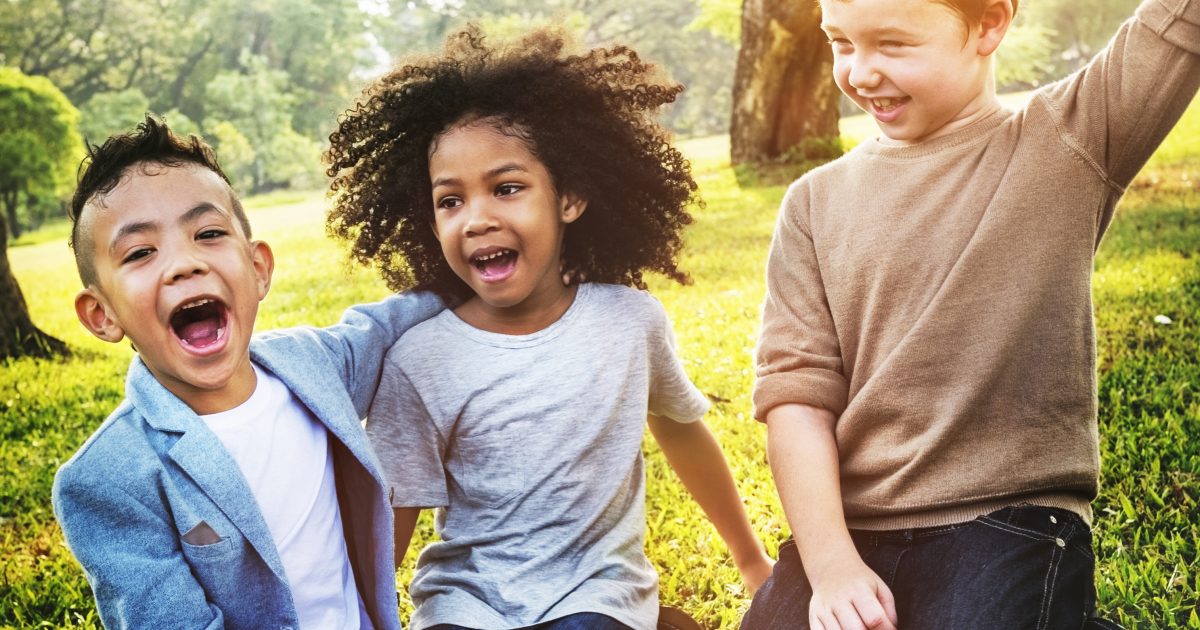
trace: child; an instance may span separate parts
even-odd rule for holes
[[[783,203],[768,261],[767,286],[754,395],[756,417],[767,422],[771,465],[795,540],[782,548],[772,579],[758,592],[742,628],[1079,628],[1095,609],[1090,524],[1099,471],[1095,389],[1096,359],[1090,292],[1094,253],[1122,193],[1191,100],[1200,77],[1200,0],[1147,0],[1101,54],[1077,74],[1042,89],[1018,112],[1003,110],[995,95],[992,59],[1016,11],[1016,0],[821,0],[822,26],[833,46],[835,80],[843,92],[874,117],[883,135],[793,183]]]
[[[393,484],[398,559],[402,558],[421,508],[439,508],[435,525],[442,539],[422,552],[412,586],[414,628],[654,628],[658,614],[656,574],[644,554],[644,477],[641,443],[647,422],[669,461],[725,539],[750,590],[770,573],[770,563],[750,528],[719,446],[700,420],[709,405],[682,370],[664,308],[643,290],[642,271],[653,270],[684,282],[675,262],[695,185],[685,162],[650,116],[682,89],[651,77],[653,68],[623,46],[568,56],[562,36],[540,30],[512,47],[490,47],[474,29],[452,36],[443,57],[410,61],[368,88],[362,101],[344,117],[329,150],[334,189],[342,192],[330,217],[332,231],[354,239],[358,259],[377,262],[393,287],[414,285],[464,300],[459,307],[411,330],[390,351],[366,429]],[[562,267],[588,282],[564,287]]]
[[[442,305],[431,295],[395,296],[377,304],[352,308],[333,328],[277,331],[251,339],[258,304],[269,289],[274,261],[267,243],[251,240],[247,217],[209,148],[193,136],[184,140],[149,116],[134,133],[111,138],[91,153],[72,202],[72,245],[84,288],[74,301],[80,322],[99,339],[115,343],[128,336],[138,354],[127,373],[126,399],[56,476],[53,494],[56,515],[70,547],[83,566],[94,591],[101,619],[107,627],[282,628],[399,628],[392,556],[392,522],[380,470],[361,425],[378,381],[384,350],[413,324],[434,314]]]

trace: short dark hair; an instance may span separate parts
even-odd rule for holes
[[[94,253],[90,235],[80,234],[81,216],[86,205],[97,196],[108,194],[117,186],[130,168],[136,165],[155,164],[167,167],[195,164],[214,172],[229,185],[232,210],[248,239],[251,235],[250,224],[228,178],[223,172],[211,147],[193,133],[184,138],[174,133],[165,122],[147,114],[144,121],[138,124],[133,132],[110,136],[102,145],[87,143],[87,154],[81,163],[77,186],[72,199],[69,214],[73,223],[70,242],[83,286],[89,286],[99,283],[95,270]]]
[[[550,174],[556,193],[573,195],[587,202],[587,211],[566,229],[563,248],[564,266],[590,281],[645,287],[643,271],[653,271],[686,284],[688,277],[676,267],[684,227],[692,221],[688,208],[695,200],[696,184],[685,159],[653,117],[659,108],[673,101],[683,87],[664,78],[632,50],[620,45],[573,54],[564,33],[553,29],[535,30],[516,42],[492,44],[476,26],[448,36],[442,55],[412,57],[366,88],[358,103],[342,116],[325,155],[335,200],[326,224],[331,234],[353,242],[352,256],[361,263],[377,267],[391,289],[419,287],[462,299],[472,295],[470,288],[449,268],[433,229],[434,214],[429,168],[430,148],[446,130],[476,120],[522,140]]]
[[[961,17],[968,27],[968,29],[972,29],[981,24],[983,13],[987,5],[987,0],[933,0],[939,3],[945,5],[955,11]],[[1015,16],[1017,9],[1019,0],[1011,0],[1012,4],[1013,14]]]

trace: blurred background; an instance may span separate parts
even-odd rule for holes
[[[729,133],[739,48],[754,49],[763,40],[762,14],[745,35],[754,40],[744,43],[740,0],[319,0],[106,0],[1,0],[0,5],[0,66],[49,80],[77,113],[70,127],[87,141],[98,142],[113,133],[129,130],[148,110],[164,116],[176,130],[199,133],[215,146],[237,189],[247,196],[281,188],[322,188],[325,182],[319,156],[338,114],[350,105],[366,82],[388,70],[400,56],[416,51],[436,51],[448,31],[472,21],[494,36],[512,36],[536,24],[564,23],[584,47],[626,42],[688,88],[663,121],[682,138]],[[1020,6],[1015,26],[1002,49],[998,77],[1003,91],[1028,89],[1072,71],[1099,49],[1136,5],[1136,0],[1029,0]],[[75,158],[62,177],[25,187],[5,208],[10,238],[64,214],[61,198],[73,185]],[[810,11],[794,2],[749,2],[746,7],[760,13]],[[811,19],[793,36],[825,42]],[[15,125],[0,116],[0,125]]]

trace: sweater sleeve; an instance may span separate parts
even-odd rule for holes
[[[781,404],[798,403],[826,409],[840,415],[847,405],[848,383],[844,375],[838,337],[826,295],[816,249],[807,225],[808,188],[803,178],[789,190],[782,204],[767,261],[766,289],[762,325],[756,355],[756,379],[753,391],[754,416],[763,421],[768,411]]]
[[[1097,170],[1101,178],[1120,192],[1129,184],[1188,107],[1200,83],[1200,0],[1143,0],[1134,17],[1123,24],[1109,44],[1081,71],[1048,87],[1039,96],[1056,113],[1062,138]]]

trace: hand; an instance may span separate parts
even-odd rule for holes
[[[774,562],[761,548],[758,553],[747,561],[736,563],[749,596],[753,595],[772,574]]]
[[[821,574],[820,580],[812,580],[813,594],[809,609],[809,623],[811,630],[896,630],[898,622],[893,595],[885,583],[858,558],[855,557],[828,567]]]

